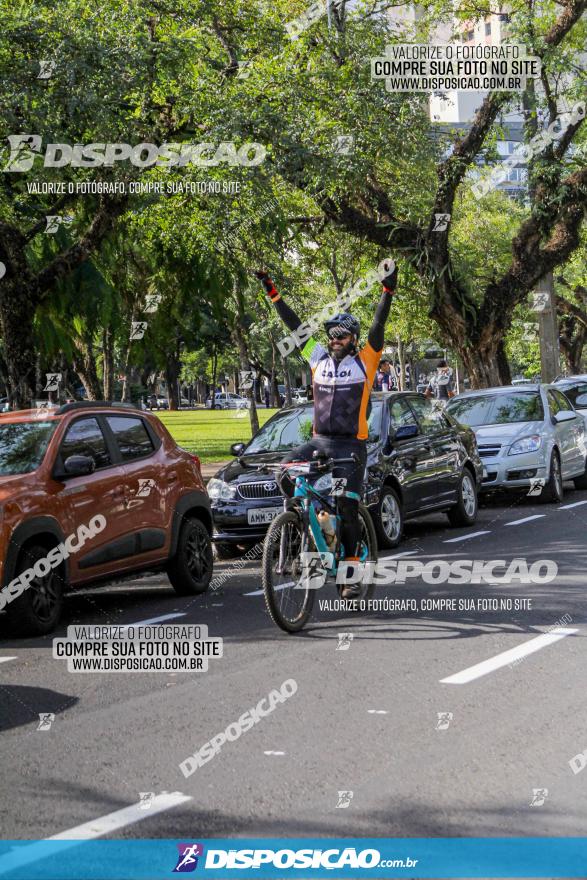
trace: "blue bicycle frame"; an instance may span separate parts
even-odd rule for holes
[[[294,498],[301,499],[302,505],[303,519],[311,531],[317,550],[322,554],[330,554],[323,559],[332,559],[329,574],[335,576],[337,572],[338,562],[344,555],[344,547],[340,539],[340,528],[342,519],[336,507],[336,498],[333,506],[328,496],[323,495],[312,486],[304,476],[298,475],[295,480]],[[329,513],[336,517],[336,551],[332,552],[329,548],[318,520],[314,506],[311,502],[313,498],[319,500]],[[361,547],[360,561],[364,562],[368,555],[368,549],[366,545]],[[349,491],[344,494],[359,501],[359,494]]]

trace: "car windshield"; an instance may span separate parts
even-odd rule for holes
[[[561,385],[560,389],[564,394],[577,409],[587,408],[587,383],[578,383],[575,385],[565,386]]]
[[[252,440],[245,450],[245,455],[262,452],[286,452],[311,439],[314,410],[312,405],[278,414],[265,424]],[[375,442],[379,440],[381,429],[382,407],[381,400],[372,403],[372,408],[368,421],[369,433],[368,442]]]
[[[447,409],[451,416],[462,424],[473,427],[482,425],[503,424],[533,421],[540,421],[544,419],[544,412],[540,395],[536,392],[514,392],[503,394],[482,394],[455,399],[448,404]]]
[[[28,473],[34,470],[41,464],[48,445],[49,440],[57,424],[57,421],[41,421],[37,422],[5,423],[0,425],[0,476],[16,475]]]

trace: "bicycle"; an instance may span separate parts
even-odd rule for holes
[[[267,609],[274,623],[289,634],[302,629],[311,615],[316,589],[329,578],[336,578],[340,560],[344,559],[345,549],[341,540],[341,515],[339,511],[339,499],[347,494],[344,478],[333,477],[331,494],[327,495],[315,489],[309,479],[331,472],[337,464],[358,463],[358,458],[354,455],[349,458],[337,459],[325,459],[319,456],[312,462],[289,462],[274,466],[279,486],[285,497],[285,509],[271,523],[264,542],[262,564],[262,581]],[[377,560],[377,539],[372,519],[366,507],[359,501],[359,516],[361,527],[359,558],[361,563]],[[287,472],[297,472],[293,498],[287,497],[282,485],[283,478]],[[373,594],[373,583],[361,584],[361,591],[352,604],[356,610],[361,600],[367,600]],[[325,533],[320,524],[317,506],[329,516],[330,529]],[[312,563],[322,562],[321,569],[312,568]],[[271,467],[266,465],[259,469],[267,472]],[[311,559],[305,554],[313,554]]]

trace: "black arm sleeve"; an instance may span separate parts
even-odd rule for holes
[[[302,323],[298,316],[294,312],[284,301],[281,297],[274,304],[278,314],[288,329],[292,331],[296,330]]]
[[[372,348],[378,352],[382,351],[384,343],[384,332],[385,326],[389,313],[392,301],[392,296],[384,290],[376,310],[373,322],[368,334],[368,341]]]

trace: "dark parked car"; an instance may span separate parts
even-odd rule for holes
[[[436,511],[446,511],[452,524],[460,526],[472,524],[477,516],[477,490],[481,483],[483,470],[472,430],[459,424],[422,395],[412,392],[372,393],[369,429],[367,472],[363,497],[373,516],[380,547],[391,548],[400,542],[404,519]],[[279,462],[286,452],[310,438],[312,430],[313,402],[282,410],[271,418],[248,444],[236,443],[230,448],[249,468],[243,466],[237,458],[220,470],[208,483],[214,522],[214,540],[218,555],[227,557],[235,553],[239,545],[254,543],[264,536],[268,525],[282,507],[282,496],[273,477],[250,470],[250,465]],[[323,475],[316,483],[317,488],[324,490],[329,486],[330,475]]]

